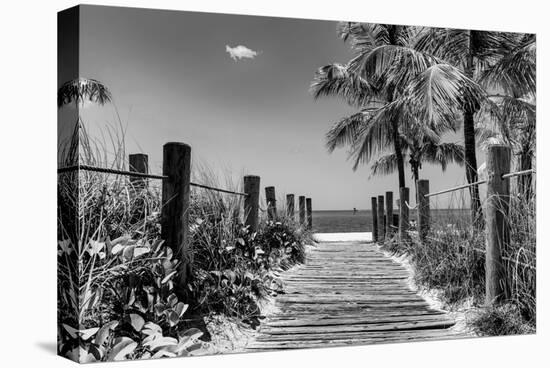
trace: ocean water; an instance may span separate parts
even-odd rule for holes
[[[360,210],[355,213],[352,211],[331,210],[331,211],[312,211],[313,223],[313,231],[326,233],[339,232],[372,232],[372,211],[368,210]],[[469,209],[435,209],[431,211],[432,222],[444,226],[448,224],[455,224],[458,222],[467,222],[469,218]],[[410,210],[410,220],[416,220],[417,214],[415,210]],[[395,208],[393,213],[397,213]]]
[[[313,229],[316,232],[324,232],[328,233],[335,232],[372,232],[372,212],[369,210],[362,210],[355,213],[352,211],[312,211]]]

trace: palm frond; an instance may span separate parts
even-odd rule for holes
[[[361,107],[376,99],[376,93],[371,85],[365,80],[356,74],[350,71],[347,67],[340,64],[332,64],[319,68],[315,74],[314,80],[311,85],[310,90],[315,99],[323,97],[340,97],[352,106]]]
[[[461,69],[466,68],[468,56],[472,56],[475,66],[477,70],[482,70],[498,60],[501,56],[509,51],[517,38],[517,34],[502,32],[439,28],[429,28],[421,32],[416,41],[415,48],[420,51],[425,52],[444,60]]]
[[[436,58],[416,50],[411,47],[394,45],[381,45],[371,50],[361,53],[350,62],[350,69],[368,81],[374,80],[383,79],[385,85],[404,86],[406,82],[425,70],[432,65],[438,62]]]
[[[521,40],[519,45],[513,50],[506,54],[490,67],[483,71],[479,79],[480,83],[487,88],[491,89],[502,90],[507,94],[513,96],[520,96],[528,94],[536,94],[536,46],[534,37],[526,37]]]
[[[456,66],[461,66],[465,64],[465,58],[469,45],[469,35],[467,31],[463,30],[440,28],[426,28],[417,36],[414,48],[421,52],[426,53],[438,58],[446,61]]]
[[[392,129],[392,121],[395,117],[395,112],[392,105],[389,104],[381,108],[370,111],[364,115],[365,123],[359,129],[355,138],[352,142],[349,158],[354,160],[353,170],[357,170],[360,165],[368,163],[375,152],[380,152],[390,145],[392,141],[391,135]]]
[[[388,154],[383,156],[379,158],[372,164],[371,169],[371,175],[375,176],[378,175],[388,175],[394,173],[397,169],[397,157],[395,153],[391,153],[393,154]]]
[[[464,160],[464,146],[454,143],[441,143],[433,146],[430,155],[426,155],[425,160],[429,162],[436,163],[440,165],[443,171],[445,171],[449,163],[455,163],[463,166]]]
[[[109,90],[100,82],[96,80],[81,77],[67,82],[62,85],[58,91],[58,108],[73,102],[80,103],[87,100],[102,105],[112,101],[112,96]]]
[[[408,85],[404,94],[405,103],[413,111],[417,114],[419,120],[433,126],[442,125],[451,127],[456,124],[457,113],[462,110],[467,109],[473,111],[478,111],[481,103],[485,97],[485,93],[477,84],[467,77],[455,67],[447,64],[437,64],[430,67],[420,74]]]
[[[367,124],[368,118],[368,113],[363,111],[341,119],[341,120],[333,125],[333,127],[326,133],[326,145],[329,152],[332,153],[337,148],[349,145],[353,145],[362,127]]]
[[[348,42],[353,50],[360,51],[367,51],[381,45],[388,44],[390,40],[388,28],[382,25],[369,23],[347,22],[340,22],[337,27],[338,36],[346,42]]]

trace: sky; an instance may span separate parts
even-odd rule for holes
[[[246,174],[261,176],[261,187],[275,186],[278,197],[283,198],[286,193],[311,197],[314,210],[370,209],[370,198],[390,190],[398,193],[397,175],[371,177],[369,166],[362,166],[355,172],[344,148],[328,154],[325,144],[325,134],[335,122],[355,111],[340,100],[327,98],[315,101],[309,90],[316,68],[335,62],[344,63],[354,56],[349,46],[336,36],[336,22],[328,21],[107,7],[83,6],[81,10],[80,37],[80,76],[99,80],[109,88],[114,98],[113,105],[97,106],[88,105],[80,111],[89,133],[96,137],[106,136],[108,129],[120,124],[124,127],[127,153],[149,153],[150,172],[161,173],[162,144],[176,140],[192,146],[193,166],[205,165],[221,177],[232,176],[237,183]],[[451,165],[443,175],[441,168],[425,165],[420,176],[430,180],[431,191],[448,188],[465,182],[464,168]],[[437,197],[436,206],[446,207],[455,203],[456,194]],[[407,185],[413,190],[414,185],[407,166]],[[461,141],[461,135],[450,136],[450,141]],[[478,158],[479,165],[485,161],[482,153]]]

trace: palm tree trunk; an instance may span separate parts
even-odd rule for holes
[[[406,187],[405,178],[404,162],[403,158],[401,146],[401,142],[399,138],[398,128],[398,124],[396,119],[392,119],[392,135],[396,157],[397,163],[398,174],[399,184],[399,188]]]
[[[518,178],[518,190],[522,197],[526,200],[531,200],[533,191],[532,190],[532,175],[519,175]],[[532,169],[532,156],[529,150],[523,149],[520,154],[520,166],[519,171],[528,170]]]
[[[465,164],[466,176],[468,183],[478,182],[476,150],[475,131],[474,111],[470,111],[466,109],[463,115],[464,149],[465,147]],[[479,188],[477,184],[469,187],[470,193],[470,201],[472,225],[477,228],[483,227],[483,218],[479,193]],[[464,72],[467,77],[473,79],[474,70],[472,48],[473,36],[469,30],[469,49]]]
[[[474,117],[472,112],[465,112],[463,126],[464,134],[465,156],[465,160],[466,176],[468,183],[473,183],[478,181],[475,136],[474,123]],[[469,187],[470,193],[470,201],[472,224],[477,227],[482,227],[483,219],[478,184]]]
[[[415,187],[415,200],[417,204],[418,202],[418,191],[419,171],[419,164],[416,162],[411,162],[411,167],[413,174],[414,181]]]

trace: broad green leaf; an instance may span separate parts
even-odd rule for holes
[[[114,361],[125,360],[126,356],[132,353],[136,348],[138,344],[130,338],[126,337],[120,337],[115,340],[115,344],[109,353],[107,357],[107,361]]]
[[[95,339],[95,344],[99,346],[103,345],[109,335],[111,331],[117,327],[119,323],[118,321],[112,321],[103,325],[97,333]]]
[[[153,335],[162,334],[162,328],[158,325],[152,322],[147,322],[144,326],[142,330],[142,333],[149,336]]]
[[[134,329],[135,330],[139,333],[142,329],[145,323],[145,320],[140,315],[133,313],[129,315],[130,323]]]
[[[177,269],[176,271],[173,271],[167,275],[162,279],[161,284],[164,284],[171,279],[171,277],[175,275],[177,273]]]
[[[200,338],[203,334],[203,332],[196,328],[190,328],[182,333],[180,336],[180,338],[188,337],[192,339],[196,339]]]
[[[69,334],[72,338],[76,338],[79,336],[79,332],[78,329],[76,329],[66,324],[62,324],[64,328]]]
[[[175,306],[175,310],[178,315],[179,316],[181,317],[185,312],[188,309],[189,305],[187,304],[182,303],[184,302],[180,302]]]
[[[87,340],[94,336],[98,331],[100,329],[97,327],[93,327],[95,328],[91,328],[84,330],[79,331],[79,333],[81,337],[83,340]]]
[[[176,326],[179,322],[179,317],[178,313],[174,310],[168,310],[166,313],[167,319],[169,323],[170,327],[172,327]]]
[[[149,253],[150,249],[151,248],[145,247],[136,247],[134,250],[133,257],[135,258],[141,256],[141,255]]]
[[[158,351],[150,358],[155,359],[165,357],[176,357],[176,354],[172,352],[164,350],[163,351],[162,349]]]
[[[155,351],[161,348],[169,346],[177,345],[178,341],[174,338],[168,337],[159,337],[155,339],[146,343],[144,343],[144,346],[148,347],[150,350]]]

